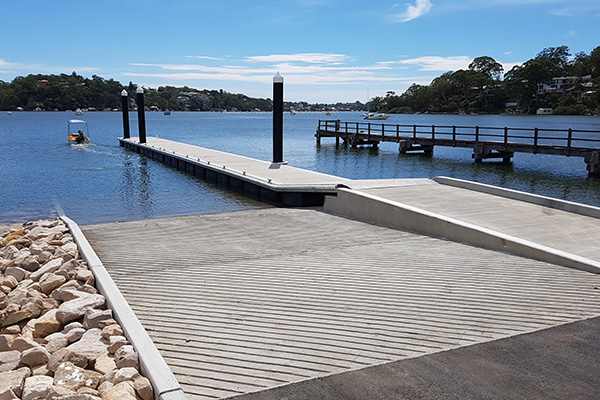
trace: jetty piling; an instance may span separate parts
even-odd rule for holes
[[[122,106],[123,124],[124,138],[129,140],[130,136],[129,116],[128,97],[128,92],[124,89],[121,93]]]
[[[146,136],[145,117],[144,94],[143,88],[139,85],[136,91],[136,96],[138,111],[138,117],[139,139],[139,143],[146,143]]]
[[[284,80],[278,71],[273,78],[273,163],[283,163],[283,84]]]

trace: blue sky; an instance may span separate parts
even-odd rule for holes
[[[414,83],[427,84],[444,72],[466,68],[475,56],[490,56],[504,65],[506,70],[533,57],[544,48],[567,45],[573,54],[583,51],[588,53],[600,44],[600,0],[409,0],[405,1],[305,0],[261,1],[215,0],[152,0],[56,1],[0,0],[0,80],[8,81],[33,73],[54,74],[75,72],[88,77],[95,75],[152,87],[167,85],[224,90],[262,98],[272,97],[272,77],[278,70],[285,77],[285,100],[316,102],[364,102],[370,97],[383,95],[389,90],[401,93]]]

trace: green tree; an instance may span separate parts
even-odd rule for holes
[[[596,78],[600,77],[600,45],[593,50],[591,52],[589,58],[590,56],[590,70],[592,77],[592,78]]]
[[[474,59],[468,66],[469,70],[477,72],[482,73],[492,79],[499,80],[504,70],[503,66],[491,57],[487,56],[482,56]]]
[[[563,45],[558,47],[549,47],[544,49],[536,55],[535,59],[544,62],[545,67],[549,69],[549,75],[556,77],[563,76],[567,71],[569,64],[569,59],[571,55],[568,47]]]
[[[535,111],[539,106],[538,88],[540,83],[549,83],[553,76],[555,65],[549,58],[543,57],[533,59],[529,60],[521,66],[515,66],[506,74],[505,79],[507,86],[507,93],[509,97],[518,98],[523,108],[524,106],[527,113]]]

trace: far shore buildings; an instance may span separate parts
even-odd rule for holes
[[[591,75],[580,77],[573,76],[565,77],[556,77],[552,79],[552,83],[548,84],[544,83],[538,84],[538,95],[560,96],[570,94],[577,98],[584,98],[596,92],[596,90]]]

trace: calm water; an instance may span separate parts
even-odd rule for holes
[[[83,117],[90,125],[91,145],[69,146],[66,140],[66,121],[75,117],[72,113],[16,112],[11,115],[1,112],[0,120],[0,223],[17,222],[53,216],[61,209],[70,217],[81,224],[240,210],[264,206],[118,147],[117,137],[122,136],[122,114],[104,112],[86,113]],[[503,165],[495,161],[473,164],[470,149],[436,148],[433,157],[417,155],[400,156],[395,144],[385,143],[377,150],[366,148],[335,148],[334,139],[324,139],[320,148],[316,147],[314,135],[319,119],[339,119],[343,121],[363,121],[358,113],[334,113],[331,117],[320,113],[301,113],[284,117],[284,158],[294,166],[355,179],[380,178],[430,178],[442,175],[471,180],[588,204],[600,206],[600,178],[588,178],[584,159],[542,155],[516,154],[511,165]],[[147,136],[155,136],[270,161],[272,155],[272,117],[270,113],[174,113],[169,116],[158,113],[146,113]],[[600,117],[521,116],[394,115],[386,123],[437,125],[465,125],[583,129],[600,130]],[[130,118],[133,136],[137,136],[137,114],[132,112]]]

